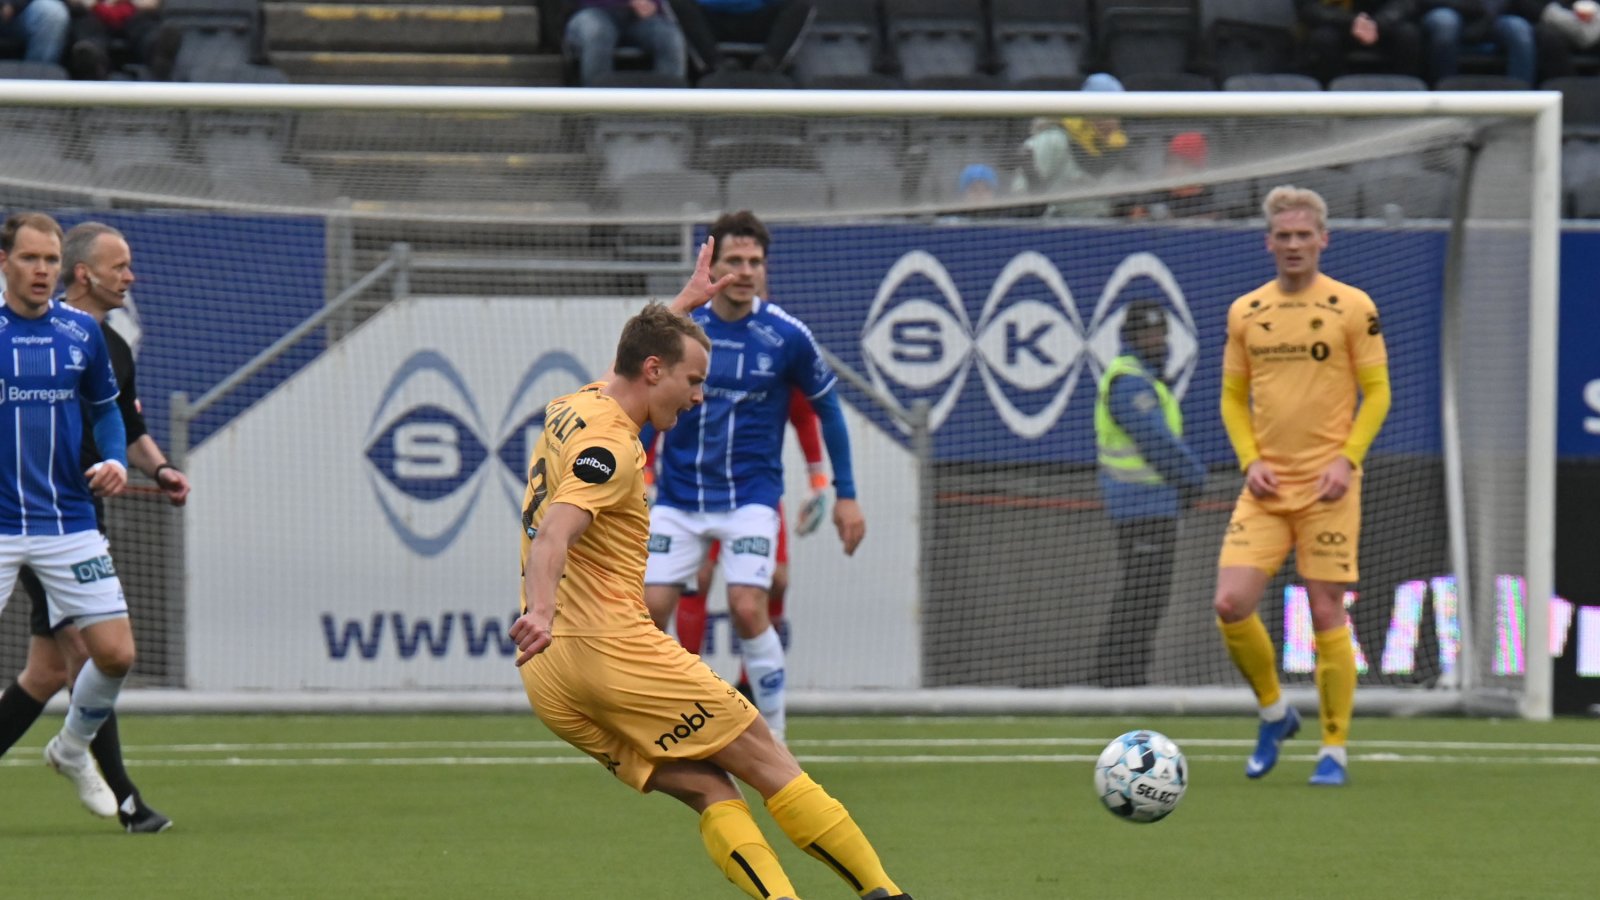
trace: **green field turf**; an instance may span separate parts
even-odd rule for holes
[[[919,900],[1094,897],[1201,898],[1588,898],[1600,897],[1600,726],[1588,721],[1357,720],[1349,788],[1308,788],[1315,739],[1291,741],[1277,771],[1258,783],[1241,774],[1254,728],[1250,720],[1037,718],[797,718],[791,728],[792,747],[813,775],[853,810],[895,877]],[[532,716],[128,716],[122,727],[131,769],[153,803],[177,822],[165,835],[132,837],[82,811],[68,782],[37,763],[41,746],[60,724],[47,717],[0,762],[0,897],[226,898],[230,897],[565,898],[703,900],[741,897],[704,858],[692,813],[663,796],[639,797],[547,734]],[[1100,810],[1091,788],[1092,760],[1107,739],[1135,727],[1157,728],[1177,740],[1190,758],[1191,788],[1179,809],[1161,824],[1132,826]],[[790,845],[759,810],[758,817],[805,898],[848,898],[851,891]]]

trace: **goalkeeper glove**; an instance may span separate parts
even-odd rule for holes
[[[796,533],[801,536],[806,536],[816,531],[826,517],[828,495],[826,490],[828,480],[825,474],[814,471],[811,475],[811,493],[800,508],[795,527]]]

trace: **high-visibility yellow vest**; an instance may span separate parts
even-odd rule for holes
[[[1133,484],[1161,484],[1162,479],[1158,472],[1147,463],[1139,452],[1135,443],[1117,423],[1110,412],[1109,394],[1112,381],[1119,376],[1137,377],[1149,384],[1159,401],[1167,425],[1175,437],[1182,437],[1182,415],[1178,401],[1162,381],[1148,372],[1136,355],[1124,354],[1115,358],[1099,381],[1094,417],[1099,461],[1102,471],[1115,481]]]

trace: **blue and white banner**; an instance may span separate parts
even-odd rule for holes
[[[1157,300],[1169,308],[1169,376],[1184,404],[1187,436],[1210,464],[1226,464],[1232,456],[1217,412],[1227,309],[1234,299],[1273,277],[1260,230],[1181,230],[1140,227],[1047,229],[877,225],[853,227],[787,227],[775,230],[769,259],[771,297],[808,323],[826,347],[904,406],[919,398],[930,403],[937,456],[945,460],[1092,462],[1095,458],[1092,416],[1096,380],[1118,349],[1118,331],[1126,303],[1137,298]],[[1430,454],[1439,452],[1439,318],[1444,235],[1342,228],[1323,258],[1326,271],[1369,292],[1382,312],[1395,384],[1394,408],[1375,452]],[[868,398],[847,387],[846,396],[888,431],[900,431]]]

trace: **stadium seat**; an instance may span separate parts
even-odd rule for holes
[[[1091,50],[1087,0],[991,0],[991,29],[998,68],[1005,80],[1014,85],[1042,78],[1068,78],[1080,75]]]
[[[1569,193],[1579,185],[1592,180],[1600,179],[1600,141],[1584,136],[1572,136],[1563,141],[1561,169],[1564,189]]]
[[[734,171],[729,175],[725,195],[727,208],[759,210],[765,215],[790,211],[814,211],[828,208],[830,192],[828,183],[821,173],[809,170],[771,167],[758,167]]]
[[[212,199],[213,185],[209,172],[202,166],[189,163],[170,161],[141,160],[96,168],[95,183],[100,189],[155,195],[163,198]],[[120,207],[140,207],[168,205],[160,201],[117,198],[112,205]]]
[[[994,122],[950,120],[915,121],[910,127],[907,151],[903,159],[907,173],[915,182],[917,199],[928,201],[949,199],[955,195],[958,175],[968,164],[981,163],[996,166],[1011,154],[1023,137],[998,131]]]
[[[723,207],[718,179],[710,173],[698,170],[681,170],[640,172],[623,179],[614,186],[615,208],[623,213],[674,217],[686,214],[705,214],[720,211]]]
[[[618,69],[599,75],[589,87],[620,88],[688,88],[688,82],[684,76],[635,69]]]
[[[814,0],[815,14],[796,51],[794,69],[797,80],[803,85],[814,88],[818,79],[869,75],[875,72],[882,56],[881,29],[876,4],[850,0]]]
[[[1370,218],[1393,219],[1397,217],[1414,219],[1419,218],[1446,219],[1450,217],[1454,199],[1455,178],[1443,172],[1418,168],[1409,172],[1359,178],[1362,215]]]
[[[1295,61],[1297,20],[1294,0],[1199,0],[1198,12],[1203,55],[1208,69],[1219,81],[1238,74],[1281,72],[1292,68]]]
[[[1284,183],[1314,190],[1322,196],[1327,203],[1330,217],[1339,218],[1355,218],[1361,215],[1360,178],[1340,168],[1325,167],[1255,179],[1256,195],[1264,198],[1271,189]]]
[[[681,170],[685,168],[693,142],[692,131],[687,124],[656,119],[606,119],[596,123],[593,134],[593,145],[601,162],[604,181],[609,184],[618,184],[640,173]]]
[[[981,0],[884,0],[886,32],[890,48],[909,87],[916,88],[926,78],[978,75],[987,64],[986,40]]]
[[[1517,91],[1528,90],[1531,86],[1526,82],[1511,76],[1482,74],[1459,74],[1439,80],[1435,85],[1435,90],[1442,91]]]
[[[1541,84],[1540,89],[1559,91],[1562,95],[1563,132],[1567,135],[1600,135],[1600,76],[1573,76],[1550,79]]]
[[[899,177],[884,177],[883,173],[860,170],[851,170],[830,181],[835,206],[859,210],[866,209],[899,210],[905,202],[902,182]]]
[[[57,80],[67,80],[70,76],[62,66],[47,62],[26,61],[19,59],[0,59],[0,79]]]
[[[1217,89],[1217,85],[1209,76],[1188,72],[1143,72],[1131,74],[1121,79],[1126,90],[1131,91],[1164,91],[1173,92],[1212,91]]]
[[[1575,187],[1572,193],[1572,214],[1575,218],[1586,219],[1600,219],[1600,179],[1592,179]]]
[[[217,110],[197,110],[190,113],[188,130],[200,158],[214,167],[240,162],[280,161],[288,145],[289,121],[284,114],[269,112],[252,113]]]
[[[720,69],[701,77],[696,86],[701,88],[712,89],[787,90],[797,87],[795,81],[788,76],[778,72],[763,72],[743,70],[729,67]]]
[[[160,7],[164,24],[182,31],[183,38],[173,68],[172,78],[176,81],[205,80],[192,77],[196,70],[203,72],[227,71],[227,63],[248,63],[263,57],[261,49],[261,8],[258,0],[164,0]]]
[[[1336,77],[1329,82],[1327,89],[1331,91],[1425,91],[1429,89],[1427,83],[1417,77],[1398,74],[1364,73],[1353,73]]]
[[[34,152],[14,153],[12,144],[0,140],[0,150],[8,159],[5,171],[7,177],[27,182],[5,188],[6,204],[13,209],[49,209],[99,205],[91,200],[90,187],[93,183],[93,170],[86,164],[51,154]]]
[[[886,122],[851,119],[822,118],[810,122],[806,131],[806,142],[810,147],[822,172],[837,186],[849,173],[875,170],[879,173],[896,171],[902,151],[903,140],[898,128]]]
[[[1100,4],[1096,20],[1096,41],[1100,67],[1122,78],[1133,75],[1156,72],[1173,73],[1187,71],[1196,36],[1197,20],[1193,7],[1187,3],[1174,4],[1173,0],[1107,0]]]
[[[1068,76],[1035,76],[1005,85],[1008,89],[1019,90],[1058,91],[1080,91],[1085,80],[1083,75],[1070,75]]]
[[[896,90],[905,88],[903,83],[898,77],[877,73],[866,73],[858,75],[838,75],[818,76],[803,83],[806,88],[822,90]]]
[[[102,173],[125,163],[137,161],[168,161],[177,157],[185,129],[181,112],[175,110],[152,116],[138,111],[104,110],[94,113],[94,127],[87,130],[87,143],[96,173]]]
[[[309,171],[301,167],[283,163],[243,165],[222,165],[213,167],[211,173],[214,195],[217,199],[231,202],[273,205],[310,205],[328,200],[327,193],[320,189]]]
[[[1322,84],[1310,76],[1288,73],[1248,73],[1230,76],[1223,81],[1223,91],[1285,92],[1306,91],[1322,91]]]
[[[733,170],[757,166],[816,169],[817,161],[813,148],[806,142],[804,123],[793,117],[727,118],[712,117],[698,121],[699,143],[692,156],[694,166],[724,178]]]

